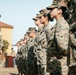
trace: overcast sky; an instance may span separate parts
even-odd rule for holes
[[[52,1],[53,0],[0,0],[0,14],[1,16],[0,21],[1,21],[8,24],[13,26],[14,27],[13,31],[12,44],[14,44],[19,40],[22,38],[23,38],[24,35],[29,27],[35,27],[34,21],[31,19],[36,16],[37,13],[39,13],[39,10],[43,9],[50,5],[51,5]],[[52,25],[55,23],[51,23]]]

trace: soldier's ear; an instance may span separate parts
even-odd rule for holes
[[[62,9],[58,9],[58,13],[61,14],[63,13]]]

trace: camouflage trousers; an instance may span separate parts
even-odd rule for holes
[[[62,57],[64,58],[60,59],[57,60],[61,62],[61,71],[62,75],[68,75],[68,70],[67,61],[67,57]]]
[[[38,75],[46,75],[46,66],[48,65],[44,64],[40,64],[42,65],[38,65]]]
[[[76,75],[76,48],[74,47],[72,47],[71,58],[68,60],[70,60],[69,69],[69,74],[67,75]]]
[[[27,70],[27,74],[30,75],[37,75],[38,74],[37,69],[37,65],[35,64],[28,64]]]
[[[76,48],[74,47],[72,47],[71,57],[70,64],[70,65],[74,63],[75,65],[76,63]]]
[[[57,61],[59,60],[55,58],[57,57],[51,57],[50,59],[50,56],[47,60],[47,72],[51,73],[49,74],[52,75],[61,75],[61,62],[59,61]]]
[[[22,61],[24,62],[20,62],[17,64],[17,68],[19,72],[20,73],[26,75],[27,75],[27,67],[26,62]]]

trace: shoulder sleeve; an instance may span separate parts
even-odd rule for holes
[[[69,38],[69,26],[67,22],[62,22],[56,29],[56,40],[58,45],[58,49],[63,51],[64,50],[68,50]]]

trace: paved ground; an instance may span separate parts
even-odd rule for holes
[[[0,75],[17,75],[18,72],[16,67],[14,68],[6,68],[0,67]]]

